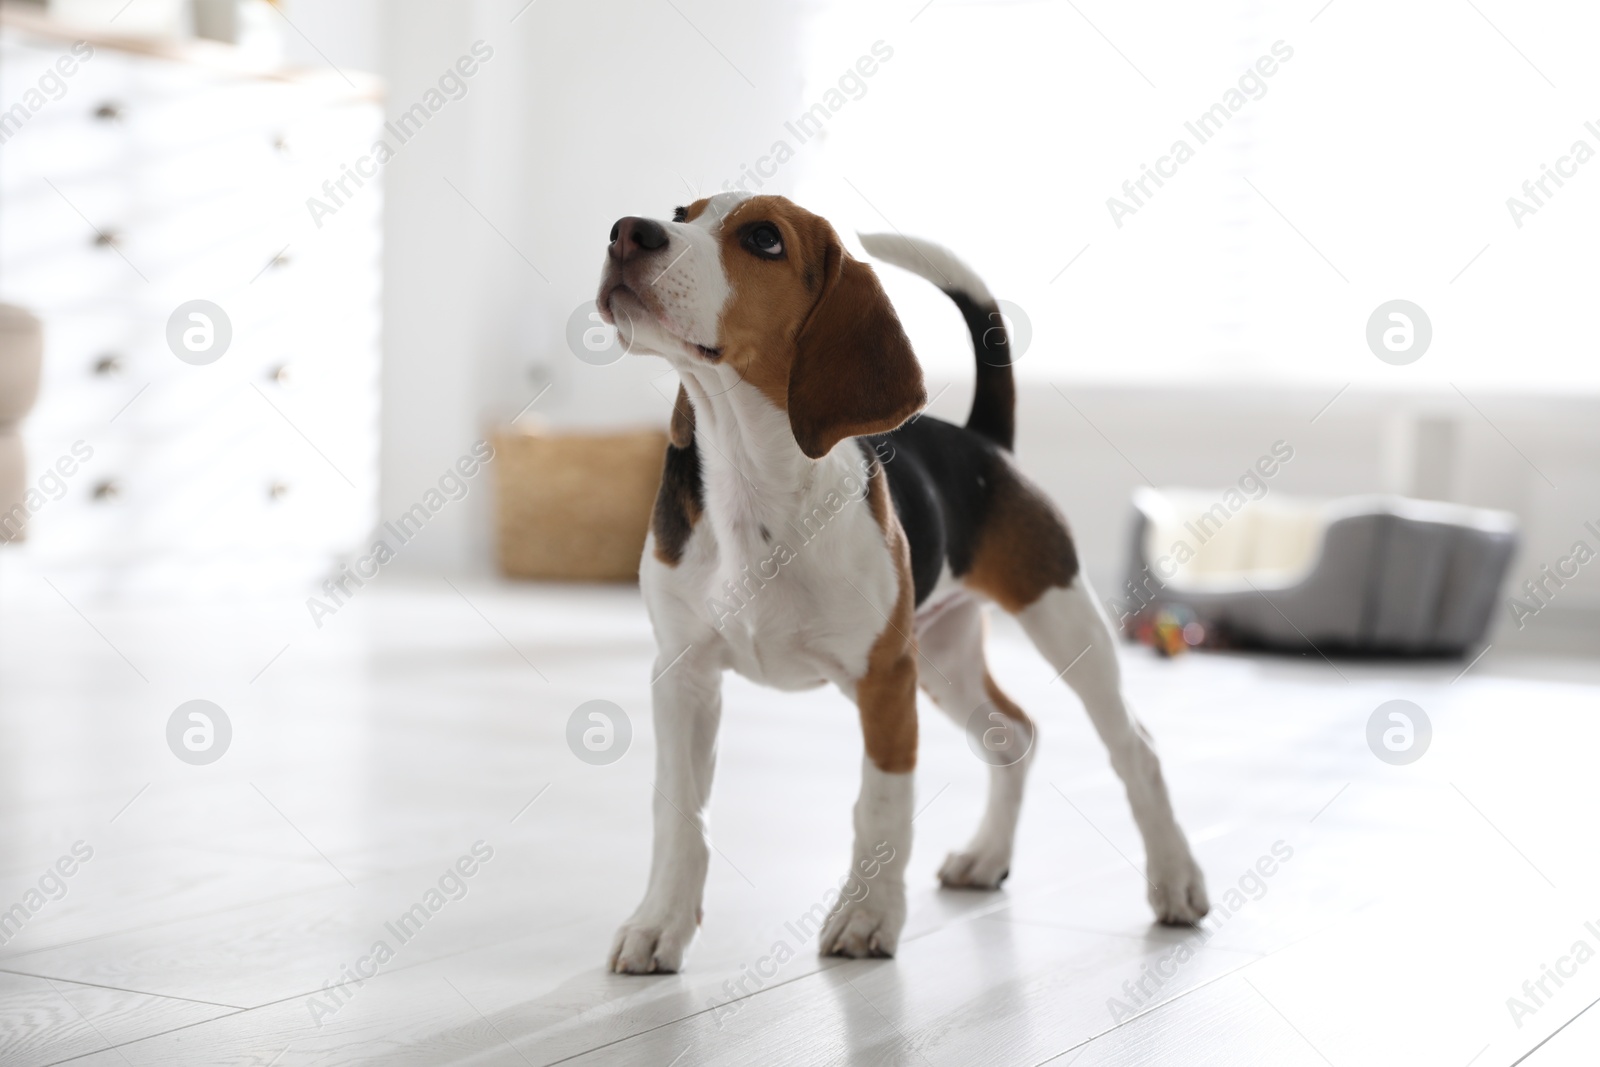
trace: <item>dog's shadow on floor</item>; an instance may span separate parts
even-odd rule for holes
[[[581,970],[544,994],[486,1014],[463,1000],[460,990],[440,979],[439,996],[456,1002],[472,1019],[394,1046],[359,1062],[365,1067],[444,1067],[448,1065],[531,1064],[537,1067],[576,1056],[708,1009],[705,992],[697,989],[685,975],[625,976],[611,974],[599,965]]]
[[[1030,923],[1012,921],[1007,914],[1011,898],[981,894],[992,906],[978,908],[980,894],[970,894],[975,913],[908,929],[898,959],[855,960],[814,956],[814,941],[804,946],[777,976],[744,993],[724,990],[723,979],[738,981],[744,971],[733,958],[694,961],[683,975],[617,976],[599,964],[581,969],[542,994],[487,1013],[466,999],[459,983],[437,978],[439,996],[458,1005],[461,1022],[406,1041],[360,1062],[372,1066],[515,1065],[539,1067],[572,1059],[607,1063],[607,1047],[628,1041],[628,1053],[653,1063],[669,1041],[673,1046],[660,1063],[670,1062],[710,1026],[720,1031],[723,1021],[744,1011],[749,997],[756,994],[784,996],[782,986],[821,975],[853,1050],[879,1049],[890,1060],[912,1040],[890,1020],[900,1020],[902,989],[895,972],[916,954],[915,942],[946,927],[974,922],[991,924],[1004,934],[987,942],[989,951],[1012,961],[1017,937],[1027,937]],[[1011,1014],[1032,977],[1019,973],[985,992],[967,1009],[980,1015]],[[1196,936],[1193,928],[1151,924],[1138,933],[1146,951],[1164,950]],[[951,902],[968,903],[970,890],[945,890]],[[671,1026],[672,1037],[662,1034],[659,1048],[644,1035]],[[935,1025],[922,1039],[938,1043],[943,1027]],[[794,1005],[798,1011],[817,1007],[815,999]]]
[[[591,1053],[603,1058],[605,1047],[700,1014],[711,1016],[730,999],[704,978],[707,973],[737,977],[737,972],[720,968],[711,973],[696,967],[700,982],[688,974],[629,976],[612,974],[600,965],[581,970],[544,994],[486,1014],[464,1001],[460,991],[440,978],[439,995],[459,1003],[477,1017],[393,1047],[359,1062],[365,1067],[473,1065],[477,1067],[502,1064],[538,1067]],[[818,961],[819,966],[782,975],[780,982],[806,977],[838,966],[866,962],[827,957]],[[892,967],[892,959],[869,962]]]

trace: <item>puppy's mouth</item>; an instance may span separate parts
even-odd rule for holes
[[[620,280],[608,280],[603,285],[597,300],[597,307],[602,321],[610,325],[616,325],[620,316],[625,320],[639,313],[648,314],[648,310],[641,299]]]
[[[672,329],[665,316],[657,311],[632,288],[622,280],[615,280],[604,286],[597,304],[602,321],[616,326],[619,319],[628,323],[640,317],[649,318],[686,347],[692,350],[708,361],[715,362],[722,358],[722,350],[688,340]]]

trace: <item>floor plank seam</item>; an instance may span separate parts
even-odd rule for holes
[[[1322,926],[1253,959],[1244,961],[1237,966],[1155,1005],[1105,1031],[1050,1057],[1033,1067],[1041,1067],[1076,1049],[1082,1048],[1145,1016],[1153,1014],[1216,982],[1255,966],[1309,939],[1334,928],[1369,907],[1374,901],[1369,901],[1355,908],[1349,913],[1339,917]]]
[[[1244,961],[1238,966],[1215,976],[1167,999],[1106,1030],[1096,1034],[1033,1065],[1033,1067],[1042,1067],[1076,1050],[1084,1048],[1141,1019],[1155,1014],[1199,991],[1257,964],[1259,960]]]
[[[1508,1067],[1517,1067],[1556,1037],[1561,1032],[1574,1023],[1591,1009],[1600,1004],[1600,999],[1597,999],[1579,1011],[1571,1018],[1565,1021],[1550,1034],[1530,1049],[1522,1056]]]
[[[1083,884],[1084,879],[1076,877],[1013,895],[1013,891],[1007,889],[1003,898],[962,913],[928,929],[902,938],[902,944],[910,943],[969,922],[981,920],[1015,905],[1042,897]],[[970,891],[942,889],[938,892],[966,893]]]
[[[1118,939],[1156,945],[1175,947],[1184,943],[1183,939],[1171,941],[1151,942],[1142,935],[1132,934],[1034,919],[1006,919],[995,913],[982,917],[988,921],[998,921],[1024,926],[1035,926],[1097,936],[1113,937]],[[1202,948],[1253,956],[1261,960],[1281,949],[1275,949],[1264,951],[1248,948],[1230,948],[1226,946],[1205,944]]]
[[[315,995],[330,989],[340,989],[353,984],[359,984],[407,972],[494,946],[508,945],[520,940],[538,935],[568,924],[570,920],[562,919],[552,925],[509,938],[503,936],[425,959],[420,959],[380,971],[369,978],[345,980],[332,985],[299,992],[248,1007],[244,1010],[252,1011]]]
[[[39,1067],[57,1067],[61,1064],[69,1063],[106,1052],[128,1047],[146,1041],[165,1036],[208,1023],[215,1022],[242,1014],[245,1009],[241,1009],[214,1018],[191,1023],[124,1041],[114,1043],[60,1060],[50,1061]]]
[[[228,1014],[186,1025],[176,1029],[185,1029],[191,1026],[201,1026],[243,1013],[255,1012],[295,1001],[324,991],[322,986],[312,989],[299,991],[247,1006],[225,1004],[166,994],[142,993],[146,995],[234,1009]],[[460,949],[435,957],[404,964],[384,971],[362,982],[396,975],[496,945],[508,943],[506,939],[498,938],[490,941]],[[0,972],[15,973],[50,981],[60,981],[83,985],[93,985],[72,979],[59,979],[41,975],[34,975],[13,971],[0,967]],[[566,923],[565,919],[553,925],[509,939],[513,941],[535,936]],[[139,993],[144,991],[126,990],[112,986],[101,986],[104,988]],[[327,988],[341,988],[353,982],[347,981]]]
[[[64,984],[109,990],[156,998],[230,1009],[236,1012],[249,1010],[246,1006],[203,1000],[198,998],[159,993],[100,983],[83,981],[78,979],[32,973],[11,968],[0,967],[0,973],[7,973],[48,982],[59,982]]]
[[[624,1042],[632,1041],[666,1027],[677,1025],[706,1014],[720,1010],[731,1004],[749,1001],[771,991],[816,977],[838,968],[867,961],[853,959],[832,958],[824,960],[817,970],[808,972],[780,982],[774,982],[742,998],[702,1009],[658,1024],[546,1063],[540,1067],[552,1067]]]
[[[6,965],[28,956],[70,948],[128,934],[189,922],[197,919],[212,918],[233,912],[292,899],[298,896],[327,891],[333,884],[304,890],[298,890],[276,896],[207,911],[193,912],[171,919],[151,922],[28,950],[0,958],[0,969],[6,969]]]
[[[326,891],[336,887],[339,883],[331,882],[327,885],[292,891],[274,896],[206,911],[191,912],[172,919],[151,922],[28,950],[0,958],[0,971],[8,970],[11,962],[37,954],[71,948],[101,940],[201,919],[212,918],[243,910],[281,902]],[[373,875],[358,881],[358,885],[370,879],[393,877],[415,871],[432,870],[435,864],[420,862],[411,866],[405,866]],[[282,857],[256,857],[277,860]],[[300,862],[295,860],[282,860],[292,863]]]

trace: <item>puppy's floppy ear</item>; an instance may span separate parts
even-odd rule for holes
[[[806,456],[819,459],[844,438],[886,432],[899,426],[927,402],[922,373],[900,321],[870,266],[849,257],[833,228],[822,222],[824,253],[820,263],[821,293],[799,332],[788,385],[787,409],[794,438]]]

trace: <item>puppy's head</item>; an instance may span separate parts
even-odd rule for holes
[[[677,209],[671,221],[626,217],[614,225],[597,301],[603,319],[615,324],[627,349],[663,355],[683,372],[718,367],[757,390],[787,415],[797,444],[812,459],[828,453],[842,438],[889,431],[914,414],[926,400],[921,371],[899,320],[870,267],[850,257],[828,222],[781,197],[723,194]]]

